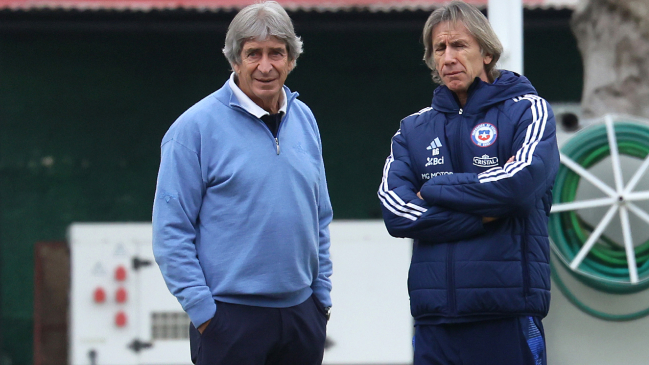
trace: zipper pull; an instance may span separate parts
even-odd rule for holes
[[[280,147],[278,138],[277,137],[275,138],[277,149],[277,155],[281,154],[280,153]]]
[[[462,115],[463,114],[463,110],[461,107],[459,110],[459,114]]]

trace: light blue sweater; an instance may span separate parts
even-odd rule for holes
[[[276,141],[263,122],[243,109],[227,83],[223,87],[188,109],[170,128],[162,140],[161,161],[153,210],[153,252],[169,290],[175,295],[196,327],[212,318],[217,309],[214,300],[263,307],[287,307],[303,303],[313,292],[325,307],[331,305],[330,295],[332,266],[329,255],[329,224],[332,218],[332,211],[327,189],[319,131],[312,111],[284,86],[288,101],[287,113],[282,120]]]

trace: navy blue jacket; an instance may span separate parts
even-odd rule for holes
[[[461,108],[455,95],[444,85],[435,90],[432,106],[405,118],[392,140],[392,150],[386,161],[379,193],[386,227],[392,236],[414,238],[414,244],[408,282],[412,314],[418,324],[454,323],[512,316],[530,315],[543,317],[548,313],[550,297],[549,243],[547,225],[552,199],[551,192],[559,164],[554,115],[548,103],[538,95],[526,77],[503,70],[496,83],[490,84],[477,79],[470,87],[466,105]],[[483,224],[482,217],[498,217],[494,222]],[[424,200],[417,197],[419,191]]]

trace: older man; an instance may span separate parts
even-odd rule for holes
[[[551,203],[551,192],[559,162],[555,133],[555,120],[551,109],[525,77],[495,67],[503,48],[485,17],[477,8],[458,1],[454,1],[432,12],[424,28],[425,61],[433,72],[433,79],[441,85],[435,90],[432,106],[405,118],[392,140],[392,153],[387,159],[378,195],[381,201],[386,225],[392,236],[415,238],[408,282],[412,313],[416,324],[414,364],[527,365],[545,364],[545,343],[541,319],[548,313],[550,298],[549,244],[547,226]]]
[[[223,51],[234,71],[222,87],[187,110],[169,129],[162,141],[162,152],[153,212],[153,243],[154,253],[168,287],[191,318],[190,337],[193,362],[204,365],[233,364],[318,364],[322,362],[327,319],[329,315],[332,265],[329,256],[329,225],[332,213],[326,182],[319,131],[313,113],[284,84],[302,50],[302,42],[295,34],[291,20],[283,8],[277,2],[270,1],[246,7],[237,14],[229,26]]]

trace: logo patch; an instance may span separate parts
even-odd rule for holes
[[[471,136],[473,143],[480,147],[488,147],[492,145],[496,141],[497,137],[497,129],[493,124],[489,123],[481,123],[474,127],[471,133]]]
[[[473,160],[473,165],[480,167],[486,167],[484,168],[498,166],[498,158],[496,157],[490,157],[486,154],[481,157],[474,157]]]
[[[430,144],[427,148],[427,150],[431,150],[432,152],[432,156],[436,156],[439,155],[439,147],[442,147],[442,145],[438,137],[436,137]]]
[[[443,156],[439,158],[427,158],[427,163],[425,164],[425,168],[426,167],[433,165],[440,165],[444,164],[444,158]]]
[[[428,180],[432,178],[438,176],[447,175],[451,175],[454,173],[452,172],[436,172],[432,173],[424,173],[420,176],[422,176],[422,179]]]

